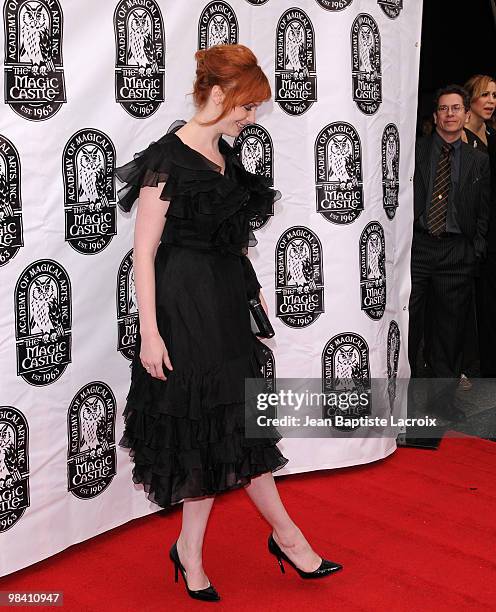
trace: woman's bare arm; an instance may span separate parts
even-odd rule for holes
[[[155,285],[155,257],[166,220],[165,215],[170,203],[159,199],[164,183],[160,183],[157,187],[142,187],[140,191],[134,234],[133,261],[135,284],[138,306],[142,347],[140,357],[144,367],[149,369],[151,375],[165,380],[162,365],[162,360],[170,370],[172,369],[166,348],[159,334],[156,316]]]

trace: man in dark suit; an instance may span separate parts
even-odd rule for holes
[[[469,309],[473,278],[477,262],[484,257],[486,248],[485,238],[489,214],[489,164],[487,156],[463,142],[461,136],[470,105],[469,95],[461,86],[453,85],[437,91],[434,102],[435,133],[417,141],[414,181],[414,224],[411,257],[411,276],[412,286],[409,307],[409,358],[412,378],[418,376],[417,357],[424,330],[426,304],[429,304],[430,336],[427,340],[429,365],[433,377],[459,380],[461,373],[462,346],[464,329]],[[451,395],[444,394],[444,399],[448,398],[449,417],[462,418],[450,401]]]

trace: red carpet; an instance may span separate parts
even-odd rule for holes
[[[496,443],[472,438],[444,438],[438,451],[403,448],[384,460],[369,465],[276,478],[280,493],[295,521],[319,553],[344,564],[344,571],[322,580],[304,581],[287,565],[283,576],[274,557],[268,555],[266,544],[269,529],[243,490],[231,491],[216,499],[207,531],[204,558],[204,568],[224,600],[217,603],[196,602],[187,596],[181,578],[178,584],[173,583],[173,567],[166,554],[180,527],[180,507],[168,513],[162,512],[135,521],[69,549],[49,559],[0,579],[0,590],[63,590],[65,612],[156,611],[199,609],[298,611],[302,610],[425,612],[488,610],[496,608]]]

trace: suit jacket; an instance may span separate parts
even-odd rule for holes
[[[457,193],[454,200],[457,222],[461,231],[474,246],[476,258],[484,257],[486,250],[486,236],[488,227],[490,190],[490,173],[488,156],[462,141],[461,145],[460,170],[460,177]],[[416,141],[414,184],[414,221],[418,220],[425,209],[431,169],[431,152],[433,141],[433,136],[426,136]]]

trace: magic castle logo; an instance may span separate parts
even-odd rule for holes
[[[307,111],[317,99],[317,82],[314,28],[307,14],[299,8],[290,8],[282,14],[278,22],[276,32],[275,71],[275,92],[274,99],[279,105],[283,111],[290,115],[297,116]]]
[[[97,129],[81,129],[68,140],[63,152],[64,209],[65,215],[65,239],[76,252],[86,255],[98,254],[106,248],[116,233],[116,199],[114,174],[116,154],[114,145],[107,135]]]
[[[369,356],[369,347],[363,337],[353,332],[345,332],[333,336],[324,346],[321,362],[322,368],[322,392],[328,395],[330,407],[323,406],[323,418],[339,415],[346,416],[361,416],[371,413],[371,386]],[[346,409],[341,409],[330,399],[338,396],[341,400],[348,398]],[[354,427],[333,425],[338,429],[350,430]],[[365,401],[356,402],[352,399],[367,397]]]
[[[238,21],[235,13],[231,6],[226,2],[218,1],[208,3],[201,13],[198,24],[198,49],[206,49],[212,46],[227,44],[238,44],[239,30]]]
[[[62,51],[63,25],[63,14],[58,0],[6,0],[4,4],[5,76],[5,102],[20,116],[31,121],[42,121],[53,117],[60,109],[66,98]]]
[[[155,113],[165,99],[165,42],[163,18],[156,0],[121,0],[116,6],[114,14],[114,27],[116,51],[115,78],[115,99],[133,118],[146,118]]]
[[[353,99],[360,111],[367,115],[371,115],[377,112],[382,101],[381,42],[379,30],[374,18],[367,14],[359,14],[354,21],[351,29],[352,89]]]
[[[23,239],[22,209],[21,196],[21,169],[19,153],[13,143],[4,136],[0,135],[0,267],[12,260],[24,244]]]
[[[379,6],[387,17],[391,19],[395,19],[399,16],[401,11],[403,8],[403,0],[376,0]]]
[[[393,410],[396,397],[396,386],[399,361],[400,347],[401,343],[400,338],[400,332],[399,327],[396,321],[392,320],[389,326],[387,340],[387,367],[388,389],[388,393],[391,411]]]
[[[244,167],[247,171],[270,179],[270,184],[273,185],[274,167],[274,151],[272,139],[268,131],[260,125],[256,124],[250,124],[244,128],[236,138],[234,142],[234,146],[239,152],[241,161]],[[266,225],[273,212],[271,214],[256,218],[250,221],[251,230],[257,230]]]
[[[359,245],[360,280],[361,309],[373,320],[378,320],[383,316],[386,304],[386,279],[385,256],[385,246],[384,231],[380,223],[373,221],[366,225],[360,236]]]
[[[364,210],[362,160],[360,139],[356,130],[351,124],[344,122],[334,122],[324,127],[317,136],[315,143],[315,162],[317,211],[327,220],[338,225],[350,224],[356,220]]]
[[[118,334],[118,344],[117,349],[127,360],[132,360],[135,353],[135,347],[138,330],[138,307],[134,279],[133,256],[133,250],[131,249],[122,260],[118,270],[116,294]]]
[[[14,526],[23,515],[26,509],[30,505],[29,482],[29,432],[27,420],[20,410],[11,406],[0,406],[0,533],[5,532]]]
[[[400,151],[400,142],[398,129],[395,124],[389,123],[384,129],[381,142],[382,175],[383,197],[383,207],[389,220],[393,219],[399,204],[399,173]]]
[[[67,467],[68,491],[80,499],[92,499],[104,491],[110,484],[116,473],[115,427],[116,407],[116,399],[111,389],[106,383],[99,381],[94,381],[85,385],[75,394],[68,411],[68,463]]]
[[[45,386],[59,380],[71,359],[71,348],[72,300],[70,279],[65,269],[56,261],[46,259],[35,261],[24,269],[17,281],[14,294],[17,373],[28,383],[35,386]]]
[[[353,0],[316,0],[318,5],[326,10],[335,12],[337,11],[341,11],[345,9],[351,5]]]
[[[294,226],[285,231],[279,239],[276,246],[276,315],[287,326],[295,328],[305,328],[314,322],[324,311],[323,255],[321,242],[316,234],[308,228],[300,226]]]

